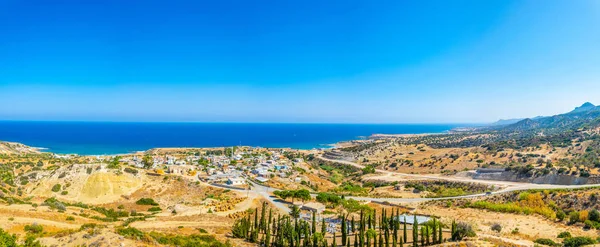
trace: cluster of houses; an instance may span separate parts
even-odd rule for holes
[[[291,168],[293,164],[304,162],[301,158],[296,158],[292,160],[287,159],[279,151],[257,152],[251,150],[247,152],[232,152],[229,156],[209,154],[210,155],[191,155],[179,157],[169,155],[159,156],[157,155],[152,157],[152,169],[172,174],[185,175],[197,174],[198,178],[209,183],[220,183],[235,186],[244,185],[247,177],[256,181],[264,183],[275,177],[286,178],[295,173]],[[144,168],[143,156],[128,156],[122,158],[120,161],[139,168]],[[296,176],[293,181],[300,183],[302,179]]]

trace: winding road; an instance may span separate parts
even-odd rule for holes
[[[496,191],[490,193],[493,194],[497,194],[516,191],[535,189],[570,189],[594,187],[600,187],[600,184],[570,185],[540,184],[516,182],[488,180],[479,180],[468,177],[457,177],[434,175],[410,174],[377,169],[376,172],[382,175],[372,177],[370,178],[377,179],[404,178],[429,179],[463,182],[489,184],[504,187],[503,189]],[[486,193],[481,193],[462,196],[433,198],[382,198],[360,197],[346,197],[358,200],[365,200],[377,202],[402,203],[421,202],[428,201],[454,199],[470,198],[488,196]],[[361,169],[366,167],[357,163],[343,160],[339,160],[329,159],[319,155],[317,158],[327,161],[340,163],[350,165]]]
[[[392,203],[396,204],[409,203],[414,203],[439,200],[461,199],[481,197],[510,192],[534,189],[570,189],[594,187],[600,187],[600,184],[572,185],[539,184],[515,182],[486,180],[478,180],[468,177],[455,177],[435,175],[409,174],[376,169],[378,175],[370,178],[379,179],[383,179],[390,180],[407,178],[418,179],[429,179],[486,184],[495,185],[501,187],[502,189],[489,193],[483,193],[451,197],[429,198],[392,198],[370,197],[346,196],[346,198],[350,198],[361,201],[368,201],[380,203]],[[246,179],[251,186],[251,190],[239,189],[240,192],[249,193],[263,197],[275,206],[284,212],[289,213],[291,204],[275,197],[271,193],[278,189],[266,186],[256,183],[249,179]],[[364,166],[353,162],[342,160],[334,160],[319,156],[318,158],[326,161],[342,163],[362,169]],[[313,193],[312,196],[315,197],[317,193]]]

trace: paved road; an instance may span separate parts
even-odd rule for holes
[[[387,179],[402,178],[431,179],[462,182],[471,182],[495,185],[505,188],[491,193],[493,194],[497,194],[515,191],[535,189],[569,189],[595,187],[600,187],[600,184],[572,185],[537,184],[505,181],[483,180],[478,180],[468,177],[455,177],[435,175],[409,174],[376,169],[376,173],[381,173],[381,175],[370,177],[374,179]],[[470,198],[486,196],[488,195],[484,193],[476,194],[454,197],[432,198],[382,198],[360,197],[346,197],[358,200],[365,200],[377,202],[404,203],[452,199]],[[329,159],[319,155],[318,159],[346,164],[362,169],[364,166],[351,161]]]

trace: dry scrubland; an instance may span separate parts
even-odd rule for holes
[[[3,161],[16,161],[22,164],[19,168],[13,167],[13,172],[19,177],[27,177],[27,183],[15,178],[12,186],[3,181],[0,203],[0,220],[3,230],[11,234],[17,234],[22,240],[27,236],[35,236],[44,246],[78,246],[82,244],[98,246],[131,246],[160,245],[157,238],[148,237],[159,235],[133,236],[119,233],[119,229],[135,228],[146,234],[153,232],[167,236],[207,236],[223,243],[230,241],[233,246],[248,246],[242,241],[226,238],[236,213],[261,204],[261,198],[254,196],[247,198],[243,194],[194,182],[191,177],[163,176],[148,176],[141,169],[135,174],[124,172],[122,168],[108,169],[106,164],[71,164],[46,157],[32,156],[2,156]],[[137,202],[143,198],[152,198],[156,205],[141,205]],[[33,232],[27,229],[32,226],[41,227],[41,232]],[[39,166],[36,160],[40,158],[45,159]]]
[[[542,145],[521,150],[505,149],[498,152],[491,152],[484,148],[479,147],[459,148],[435,148],[422,144],[401,144],[387,140],[378,142],[379,144],[371,148],[360,151],[356,158],[357,162],[364,165],[373,164],[382,169],[404,173],[442,173],[447,172],[454,173],[465,170],[470,170],[482,167],[491,164],[503,164],[508,163],[520,156],[525,156],[532,155],[536,157],[541,157],[545,161],[556,161],[562,158],[571,156],[574,153],[583,153],[589,144],[589,140],[575,147],[563,148],[551,147],[548,145]],[[531,162],[536,163],[537,159]]]
[[[223,243],[229,240],[232,246],[257,246],[241,239],[231,238],[231,228],[236,220],[246,215],[248,209],[257,208],[264,202],[279,213],[277,208],[257,193],[240,193],[198,182],[193,176],[179,175],[173,176],[151,175],[143,169],[125,170],[126,164],[115,168],[87,157],[77,157],[67,160],[40,153],[25,146],[3,143],[0,147],[0,164],[13,164],[10,168],[14,176],[11,187],[3,182],[3,198],[0,202],[0,221],[4,230],[19,235],[21,240],[27,235],[34,235],[44,245],[71,246],[95,244],[102,246],[133,246],[158,245],[157,238],[167,236],[210,236]],[[364,148],[365,142],[346,143],[343,148],[354,154],[357,163],[368,167],[362,168],[316,159],[314,152],[300,152],[307,162],[293,167],[302,179],[302,183],[293,182],[290,178],[272,177],[265,185],[284,190],[305,190],[338,195],[401,198],[421,198],[463,195],[498,190],[504,187],[460,182],[438,181],[434,179],[417,179],[407,176],[377,173],[374,168],[403,173],[426,173],[434,176],[450,176],[463,170],[508,163],[523,157],[532,157],[527,162],[534,163],[533,169],[544,169],[546,162],[584,154],[592,142],[585,141],[562,147],[542,145],[520,149],[504,149],[491,152],[483,147],[466,147],[436,148],[423,144],[407,144],[385,139]],[[521,200],[519,193],[507,194],[480,199],[445,201],[430,203],[408,203],[397,205],[365,204],[379,213],[382,208],[389,210],[401,208],[401,212],[414,213],[438,217],[448,229],[454,219],[471,224],[478,236],[460,243],[445,243],[441,246],[533,246],[533,241],[543,238],[559,242],[558,234],[567,231],[574,236],[596,237],[598,233],[594,222],[587,222],[589,215],[596,207],[595,195],[599,190],[540,192],[541,198],[533,204],[528,200]],[[186,154],[203,149],[150,149],[151,154]],[[347,212],[338,205],[327,205],[327,216],[335,218],[341,212]],[[33,233],[25,228],[34,225],[42,226],[42,233]],[[578,213],[577,220],[573,222],[568,218],[574,212]],[[145,198],[152,198],[152,203],[138,203]],[[558,220],[560,211],[566,215],[566,219]],[[501,231],[492,230],[493,225],[501,225]],[[591,174],[597,174],[597,168],[591,168]],[[513,207],[531,207],[524,210]]]

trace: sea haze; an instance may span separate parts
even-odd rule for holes
[[[84,155],[115,154],[127,153],[159,147],[216,147],[242,145],[247,146],[276,147],[287,147],[301,149],[324,148],[336,142],[356,139],[374,134],[405,134],[438,133],[444,132],[456,127],[465,126],[464,124],[293,124],[271,123],[134,123],[112,122],[48,122],[26,121],[0,121],[0,140],[22,143],[34,147],[44,148],[48,151],[62,154],[71,153]]]

